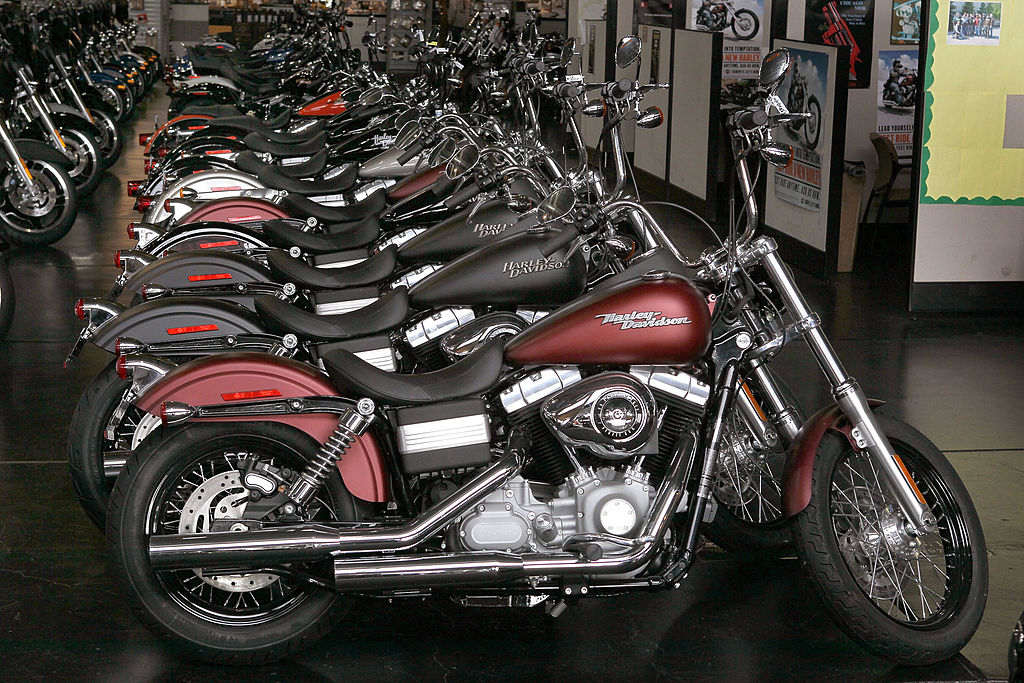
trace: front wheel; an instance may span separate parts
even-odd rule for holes
[[[273,422],[191,423],[177,429],[158,429],[129,458],[116,482],[108,508],[107,537],[127,598],[138,617],[151,631],[168,640],[190,657],[223,664],[263,664],[286,656],[326,634],[341,615],[339,596],[302,578],[314,575],[330,576],[330,566],[307,565],[218,573],[192,569],[154,572],[149,563],[149,538],[163,534],[193,534],[244,527],[251,493],[242,485],[241,460],[291,482],[320,444],[291,426]],[[303,521],[353,520],[355,507],[335,467],[317,496],[306,506]]]
[[[69,150],[73,153],[74,166],[68,172],[75,185],[79,198],[87,197],[93,193],[101,180],[103,169],[103,157],[100,147],[100,143],[87,132],[72,128],[62,128],[60,134]]]
[[[32,179],[32,188],[26,187],[18,173],[9,164],[3,172],[3,190],[0,194],[0,233],[11,243],[27,246],[40,246],[52,244],[67,234],[75,220],[77,213],[77,196],[73,182],[65,170],[49,162],[29,159],[24,159],[25,165]]]
[[[96,126],[100,132],[101,138],[98,140],[104,168],[110,168],[118,159],[123,149],[123,138],[114,116],[106,112],[95,109],[90,109],[90,113]]]
[[[807,111],[812,115],[804,122],[803,131],[807,144],[810,149],[816,149],[820,135],[821,111],[821,107],[816,97],[812,95],[808,101]]]
[[[757,34],[759,27],[759,19],[752,11],[745,9],[741,9],[735,12],[732,24],[732,30],[735,36],[741,40],[748,40],[752,38]]]
[[[854,449],[847,437],[830,432],[819,446],[813,467],[811,502],[794,520],[795,543],[806,570],[834,620],[852,638],[875,652],[903,664],[926,665],[954,656],[968,642],[980,623],[989,590],[986,548],[981,525],[969,495],[951,464],[927,438],[905,423],[887,416],[875,416],[938,521],[935,531],[917,537],[909,532],[893,496],[868,454]]]

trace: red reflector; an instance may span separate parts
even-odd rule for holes
[[[197,332],[214,331],[218,330],[218,326],[215,324],[207,324],[203,325],[173,328],[167,328],[166,331],[169,335],[174,335],[192,333]]]
[[[81,319],[85,319],[84,299],[79,298],[76,302],[74,307],[74,311],[77,318]]]
[[[231,153],[231,150],[225,149],[219,150],[208,150],[204,152],[207,155],[214,155],[227,154]]]
[[[124,380],[128,379],[128,375],[126,363],[127,360],[126,356],[119,356],[117,360],[115,365],[117,374],[120,379]]]
[[[207,127],[206,125],[201,125],[199,126],[190,126],[189,125],[188,130],[194,131],[197,130],[201,130]]]
[[[202,243],[199,245],[201,249],[206,249],[222,247],[229,246],[234,246],[238,245],[238,240],[228,240],[226,241],[207,243]]]
[[[114,259],[114,263],[115,267],[120,268],[122,267],[121,252],[119,250],[115,252]]]
[[[155,135],[152,133],[141,133],[138,138],[140,146],[146,146],[153,137]]]
[[[230,279],[233,277],[228,273],[219,273],[216,274],[189,275],[188,280],[193,282],[198,281],[217,280]]]
[[[126,230],[127,236],[131,239],[137,239],[135,228],[135,222],[131,222],[127,225]]]
[[[127,195],[131,197],[135,197],[138,193],[145,181],[143,180],[131,180],[127,182]]]
[[[190,93],[191,95],[202,96],[208,96],[210,93],[207,91],[194,91]]]
[[[278,397],[282,395],[281,391],[274,389],[264,389],[266,390],[248,391],[244,392],[226,393],[221,394],[223,400],[228,401],[254,399],[273,397]]]

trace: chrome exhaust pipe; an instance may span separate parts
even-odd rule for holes
[[[517,473],[522,465],[521,452],[512,448],[506,455],[457,490],[451,495],[408,523],[401,526],[343,530],[320,524],[299,525],[283,529],[152,536],[149,541],[149,557],[152,570],[165,570],[193,568],[229,568],[264,567],[277,564],[324,559],[334,554],[405,550],[416,546],[439,532],[455,518],[467,512],[491,492]]]

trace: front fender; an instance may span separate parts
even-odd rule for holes
[[[109,352],[114,353],[114,341],[119,337],[130,337],[146,343],[189,340],[252,333],[266,333],[256,315],[244,307],[212,298],[194,297],[175,297],[141,303],[111,318],[98,327],[89,341]]]
[[[14,140],[15,145],[24,159],[29,159],[48,162],[65,169],[70,169],[74,167],[74,162],[62,153],[45,143],[37,140],[26,138],[19,138]]]
[[[195,360],[175,368],[149,388],[136,402],[137,407],[158,417],[163,402],[178,401],[194,405],[209,405],[230,403],[226,396],[240,392],[270,390],[279,391],[282,398],[317,396],[338,394],[325,375],[306,364],[291,359],[264,354],[243,352],[219,354]],[[372,434],[368,432],[352,443],[337,465],[348,490],[356,497],[371,502],[387,502],[387,474],[380,448]],[[297,428],[321,443],[326,442],[338,425],[338,416],[326,414],[306,414],[261,417],[260,420],[280,422]],[[247,422],[253,418],[237,418]]]
[[[58,111],[49,115],[58,128],[67,128],[82,131],[91,136],[94,140],[98,141],[102,139],[102,134],[96,125],[86,119],[79,113],[67,113]]]
[[[782,491],[782,506],[785,517],[790,518],[800,513],[809,503],[811,496],[813,466],[819,445],[826,434],[830,431],[835,431],[845,436],[856,447],[850,432],[851,426],[836,403],[823,408],[807,419],[794,440],[787,454],[783,472]],[[873,409],[883,405],[883,401],[869,399],[868,404]]]
[[[269,270],[251,258],[214,250],[207,252],[201,250],[189,252],[172,254],[157,260],[133,273],[125,283],[123,291],[139,295],[144,284],[154,284],[173,289],[211,285],[229,285],[254,282],[273,282]]]

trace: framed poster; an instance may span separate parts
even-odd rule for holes
[[[723,82],[733,82],[743,79],[757,78],[768,29],[765,14],[765,0],[692,0],[686,19],[686,29],[720,32],[723,36]]]
[[[806,6],[805,29],[804,37],[807,42],[827,45],[848,47],[850,51],[849,68],[849,88],[865,89],[870,87],[874,18],[874,0],[808,0]]]
[[[877,89],[877,132],[891,140],[901,160],[909,160],[913,156],[913,138],[916,104],[920,83],[918,73],[918,50],[909,51],[905,50],[879,51]]]
[[[793,63],[778,91],[779,97],[790,111],[810,114],[803,124],[775,128],[775,140],[793,145],[794,159],[784,168],[769,166],[765,196],[764,224],[772,236],[776,237],[787,259],[819,277],[830,278],[837,270],[843,157],[847,100],[848,47],[826,46],[787,40],[774,40],[773,48],[786,47],[790,52]]]
[[[921,0],[893,0],[891,21],[890,42],[894,44],[918,44],[920,39]]]

